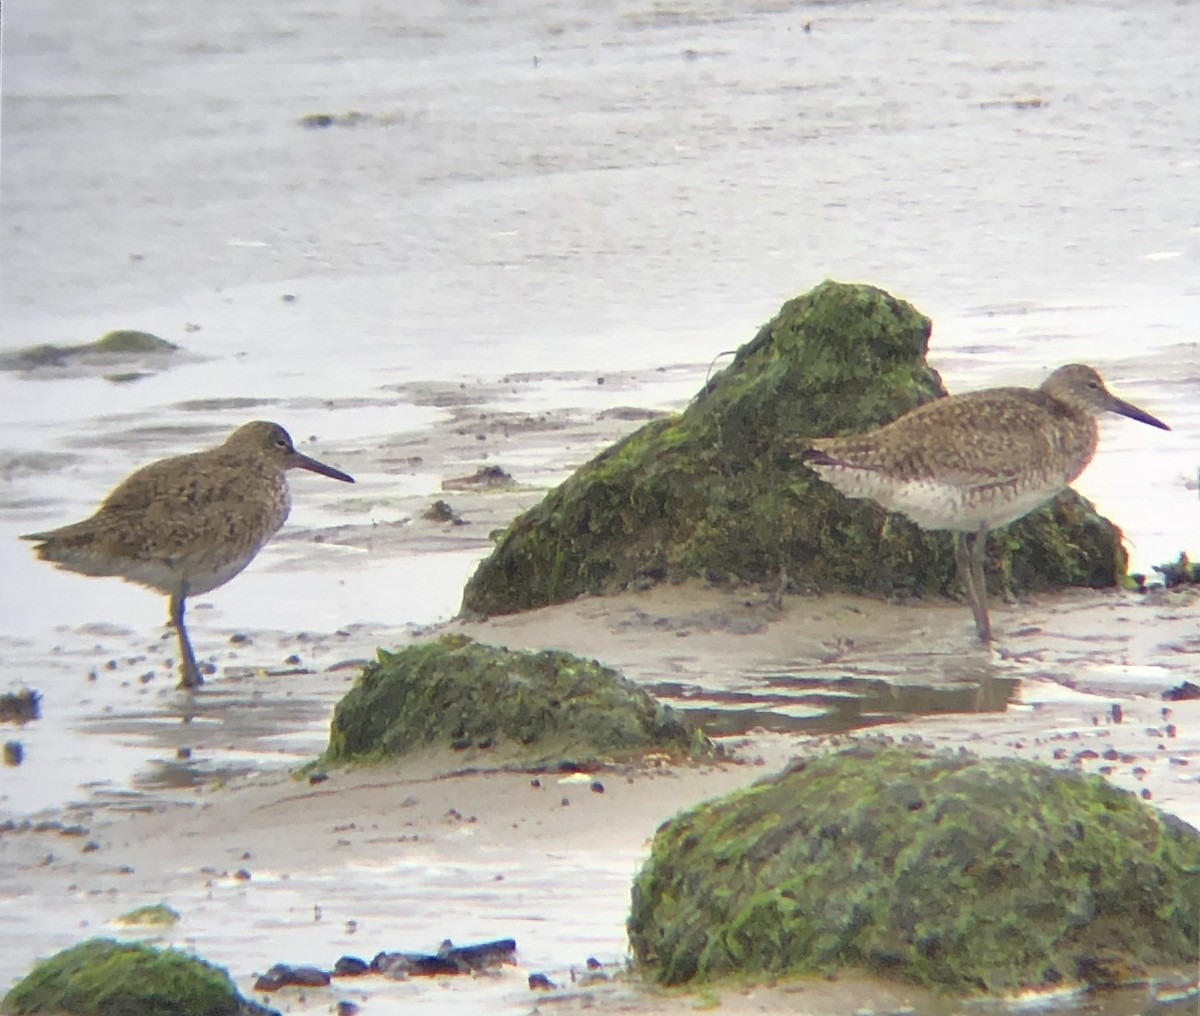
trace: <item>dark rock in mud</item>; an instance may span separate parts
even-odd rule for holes
[[[15,692],[7,692],[0,695],[0,721],[23,724],[40,718],[40,710],[41,694],[35,690],[26,688]]]
[[[43,344],[24,348],[0,355],[0,370],[33,372],[42,371],[61,371],[68,368],[80,368],[81,374],[93,367],[101,371],[117,364],[136,363],[165,363],[168,356],[179,352],[179,346],[150,333],[129,329],[120,329],[108,333],[91,343],[69,346]],[[128,379],[123,375],[113,375],[118,380]]]
[[[1197,685],[1190,681],[1185,680],[1178,685],[1168,689],[1163,692],[1161,697],[1165,700],[1170,701],[1181,701],[1200,698],[1200,685]]]
[[[612,593],[635,584],[698,577],[721,582],[754,582],[803,592],[837,590],[886,596],[942,594],[958,590],[950,533],[928,532],[870,502],[848,500],[795,461],[811,437],[867,431],[947,392],[925,360],[931,322],[910,305],[874,287],[827,282],[788,302],[678,416],[652,421],[595,457],[511,524],[464,589],[463,612],[472,615],[500,614],[561,602],[585,593]],[[1065,585],[1112,586],[1124,574],[1126,559],[1118,530],[1075,493],[1069,492],[991,537],[989,552],[990,584],[1018,591]]]
[[[486,746],[487,756],[501,762],[547,764],[594,759],[630,759],[653,751],[698,758],[713,756],[714,746],[682,716],[615,671],[600,664],[560,651],[526,652],[481,644],[462,637],[450,636],[393,652],[379,650],[378,661],[367,665],[353,687],[336,706],[324,762],[373,761],[431,747]]]
[[[660,826],[648,861],[634,882],[628,930],[634,957],[647,973],[666,985],[738,974],[826,973],[850,966],[948,991],[1001,993],[1088,979],[1090,970],[1102,970],[1108,984],[1116,967],[1095,957],[1121,956],[1125,969],[1173,964],[1192,971],[1200,959],[1200,832],[1100,779],[1013,759],[982,760],[968,754],[918,753],[895,747],[864,747],[803,761],[736,794],[700,806]]]
[[[254,987],[256,991],[269,992],[291,986],[302,987],[324,987],[330,984],[331,976],[328,972],[312,966],[295,966],[279,963],[274,965],[256,979]]]
[[[86,1016],[111,1016],[128,1013],[143,1016],[280,1016],[277,1012],[241,998],[226,970],[171,949],[160,950],[141,944],[122,943],[111,939],[96,938],[78,944],[39,964],[3,998],[0,1011],[11,1016],[30,1016],[34,1014]]]
[[[516,942],[512,939],[501,939],[465,946],[455,946],[449,940],[445,941],[436,954],[422,953],[382,952],[376,955],[371,964],[370,970],[395,978],[476,973],[502,966],[515,964]]]

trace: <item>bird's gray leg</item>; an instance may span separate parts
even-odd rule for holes
[[[181,656],[180,671],[181,678],[179,688],[192,689],[203,685],[203,679],[196,661],[184,623],[184,615],[186,590],[171,595],[170,604],[170,618],[176,628]]]
[[[958,577],[973,613],[980,640],[986,642],[991,640],[990,624],[987,611],[987,593],[982,574],[982,555],[977,555],[977,548],[986,545],[980,539],[981,534],[955,532],[955,555]]]
[[[970,548],[969,561],[971,574],[976,594],[976,604],[974,608],[977,630],[980,640],[984,642],[992,642],[992,636],[988,608],[987,588],[984,573],[984,561],[986,553],[987,529],[982,527],[974,536]]]

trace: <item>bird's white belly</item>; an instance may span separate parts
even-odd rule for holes
[[[1043,504],[1063,489],[1063,485],[999,483],[988,485],[965,486],[934,480],[913,481],[897,480],[875,471],[849,469],[845,467],[819,467],[819,471],[834,486],[847,496],[874,500],[887,509],[902,513],[923,528],[970,532],[999,527],[1017,519]]]
[[[241,572],[255,557],[259,548],[255,547],[252,552],[235,558],[222,560],[165,558],[161,559],[144,559],[132,564],[120,575],[127,580],[154,588],[168,595],[180,594],[189,596],[206,593],[224,584]]]

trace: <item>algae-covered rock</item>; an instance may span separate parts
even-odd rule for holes
[[[982,760],[966,754],[921,754],[896,748],[857,748],[804,761],[741,792],[702,805],[660,826],[649,859],[634,882],[628,931],[635,958],[659,981],[670,984],[740,972],[807,973],[857,967],[942,989],[997,992],[1094,978],[1092,972],[1142,964],[1179,964],[1194,970],[1200,941],[1200,832],[1099,779],[1018,760]]]
[[[160,950],[144,945],[99,938],[89,940],[61,952],[39,964],[3,998],[0,1011],[13,1016],[36,1014],[76,1014],[80,1016],[270,1016],[280,1016],[277,1012],[241,998],[226,970],[174,950]]]
[[[94,366],[104,368],[120,362],[156,362],[180,350],[176,344],[147,332],[131,329],[117,329],[109,332],[93,342],[75,345],[40,344],[15,350],[0,356],[0,369],[22,371],[36,371],[50,369],[60,371],[65,368]]]
[[[957,588],[951,538],[948,533],[923,533],[908,520],[865,501],[849,501],[795,460],[811,437],[867,431],[947,392],[925,360],[931,322],[909,304],[873,287],[827,282],[789,302],[679,416],[654,420],[592,459],[512,524],[466,586],[462,608],[470,615],[505,613],[567,600],[583,593],[611,593],[636,582],[699,578],[789,585],[799,590],[838,590],[882,595],[946,593]],[[1069,493],[992,537],[993,585],[1008,580],[1015,591],[1061,585],[1112,586],[1124,572],[1126,559],[1117,530],[1074,493]]]
[[[597,663],[561,651],[523,652],[450,637],[393,652],[381,651],[335,708],[326,760],[330,762],[379,759],[431,747],[483,747],[499,759],[532,762],[626,759],[653,751],[698,757],[713,753],[711,743],[674,710],[616,672]]]
[[[163,927],[171,927],[179,921],[181,915],[175,909],[164,903],[138,907],[116,918],[114,923],[124,926]]]

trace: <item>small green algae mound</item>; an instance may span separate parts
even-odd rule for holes
[[[1111,976],[1113,967],[1180,964],[1193,970],[1200,957],[1200,833],[1103,780],[1014,759],[982,760],[968,754],[922,754],[892,747],[864,747],[809,759],[736,794],[700,806],[660,826],[649,858],[634,882],[628,930],[635,959],[658,982],[673,984],[734,974],[809,974],[853,966],[945,991],[997,993]]]
[[[161,357],[178,351],[180,346],[147,332],[130,329],[117,329],[109,332],[91,343],[75,345],[40,344],[0,355],[0,370],[33,371],[51,368],[61,368],[92,363],[108,365],[117,360]]]
[[[121,943],[111,939],[90,939],[55,955],[37,966],[4,997],[0,1010],[11,1016],[30,1016],[34,1014],[74,1014],[82,1016],[272,1016],[279,1014],[242,998],[224,969],[173,950],[159,950],[145,945]]]
[[[525,652],[480,644],[461,637],[449,637],[391,652],[381,650],[335,708],[325,762],[372,761],[429,748],[482,748],[507,761],[538,762],[630,759],[654,751],[699,758],[714,754],[710,741],[676,712],[612,669],[561,651]]]
[[[166,904],[154,904],[136,908],[115,919],[115,923],[126,926],[171,927],[178,922],[181,916],[178,911]]]
[[[564,601],[585,593],[611,593],[639,584],[698,577],[716,582],[754,582],[806,592],[838,590],[886,596],[944,594],[958,590],[950,533],[929,533],[869,502],[848,500],[795,460],[811,438],[869,430],[946,393],[937,374],[924,362],[932,324],[919,310],[875,287],[827,282],[788,302],[678,416],[651,421],[594,458],[512,523],[464,589],[463,612],[469,615],[502,614]],[[1124,574],[1126,559],[1118,531],[1071,491],[992,537],[989,560],[992,585],[1018,591],[1065,585],[1112,586]]]

